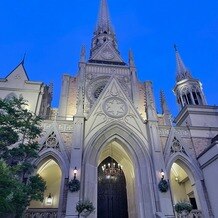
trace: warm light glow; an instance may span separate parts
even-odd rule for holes
[[[161,171],[161,176],[163,180],[165,175],[165,174],[162,168]]]
[[[48,205],[52,205],[53,198],[51,196],[51,192],[47,198],[46,203]]]
[[[75,167],[73,172],[74,174],[74,178],[76,178],[77,174],[78,171],[76,167]]]

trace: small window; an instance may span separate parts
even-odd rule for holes
[[[188,93],[187,96],[188,100],[188,104],[191,104],[189,105],[193,104],[192,101],[190,93]]]
[[[193,94],[194,101],[196,105],[200,105],[199,104],[196,93],[195,92],[191,93]]]

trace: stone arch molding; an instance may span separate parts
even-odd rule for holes
[[[84,189],[82,190],[82,194],[84,198],[90,198],[97,206],[97,170],[99,157],[101,153],[105,146],[112,141],[117,141],[129,156],[133,164],[134,170],[133,186],[131,186],[135,189],[134,198],[135,209],[135,214],[129,217],[137,217],[139,218],[152,217],[155,212],[155,204],[154,187],[149,187],[149,185],[153,184],[154,178],[154,173],[151,166],[151,158],[147,148],[147,141],[142,141],[127,128],[117,124],[116,125],[108,126],[104,128],[99,131],[89,140],[85,142],[85,147],[82,165],[83,171],[84,173],[82,178],[84,186]],[[93,217],[97,217],[94,214]]]
[[[18,98],[18,97],[14,92],[10,92],[12,93],[7,94],[5,98],[5,100],[10,100],[14,98]]]
[[[197,204],[199,209],[202,211],[203,215],[203,217],[209,217],[209,211],[207,199],[204,192],[204,188],[202,184],[203,179],[203,175],[202,172],[198,166],[195,162],[192,162],[189,157],[184,154],[180,153],[175,153],[175,154],[171,156],[166,166],[166,171],[169,179],[170,177],[170,171],[173,163],[175,162],[179,164],[186,172],[191,182],[192,187],[193,186]]]
[[[52,149],[45,149],[47,150],[42,150],[39,154],[39,158],[35,160],[34,164],[36,165],[38,169],[44,164],[47,160],[52,159],[57,163],[60,168],[62,175],[60,189],[59,203],[58,210],[58,217],[61,217],[62,212],[64,204],[64,198],[62,197],[66,196],[66,194],[65,181],[68,180],[69,174],[69,163],[67,162],[66,161],[61,153],[56,150]]]
[[[167,165],[166,166],[167,175],[170,175],[170,171],[172,166],[174,162],[178,162],[179,160],[179,163],[184,169],[188,175],[193,185],[197,180],[203,180],[203,175],[199,167],[188,157],[185,154],[181,153],[176,153],[172,155],[168,161]],[[170,178],[169,176],[168,178]]]
[[[34,165],[36,165],[39,169],[44,163],[44,162],[50,159],[54,159],[59,166],[62,172],[63,178],[68,178],[69,172],[69,165],[65,160],[64,158],[59,152],[52,149],[46,149],[48,150],[44,150],[39,153],[39,158],[34,161]]]

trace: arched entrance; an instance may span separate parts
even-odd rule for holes
[[[102,161],[98,168],[98,199],[97,203],[98,207],[97,212],[98,210],[98,217],[105,218],[128,218],[127,194],[126,187],[126,181],[125,176],[121,168],[121,165],[118,169],[118,163],[111,157],[109,157]],[[109,170],[109,166],[110,168],[112,170]]]
[[[111,141],[107,143],[107,144],[101,151],[98,162],[98,185],[99,183],[99,178],[101,178],[102,174],[102,170],[100,169],[102,164],[107,164],[108,160],[110,163],[110,157],[115,163],[119,164],[118,163],[122,166],[122,175],[119,181],[115,181],[107,180],[105,186],[107,186],[111,188],[111,193],[112,195],[115,190],[118,191],[122,191],[122,194],[118,196],[118,195],[112,197],[119,198],[121,198],[120,199],[124,205],[125,206],[122,206],[125,212],[119,212],[124,215],[119,217],[122,217],[120,218],[134,217],[136,213],[135,202],[135,191],[134,193],[135,176],[134,167],[131,158],[123,147],[122,142],[118,140],[115,139]],[[101,215],[97,217],[101,218]],[[120,181],[122,184],[119,184]]]
[[[56,161],[51,157],[50,157],[40,163],[37,169],[37,173],[46,181],[46,190],[44,194],[44,198],[43,202],[36,201],[32,201],[29,207],[30,208],[46,209],[51,208],[59,208],[60,190],[62,177],[62,173],[60,168]]]
[[[179,162],[179,161],[173,163],[171,168],[170,175],[170,180],[172,195],[173,201],[175,205],[177,202],[186,201],[191,203],[193,207],[193,209],[198,209],[196,201],[196,194],[191,181],[186,171],[181,165]]]
[[[82,193],[83,198],[90,199],[97,208],[98,186],[98,167],[108,156],[112,157],[115,161],[123,166],[123,170],[126,180],[127,201],[128,211],[128,218],[143,218],[152,217],[155,212],[155,198],[153,190],[153,174],[151,166],[151,161],[147,147],[147,141],[141,141],[140,137],[136,137],[135,134],[124,126],[110,124],[96,133],[86,137],[87,141],[85,141],[85,151],[83,157],[83,178],[82,178],[84,186]],[[97,218],[97,213],[90,215],[90,217]],[[111,145],[113,149],[113,155],[111,151]]]
[[[184,154],[179,153],[172,156],[168,162],[167,167],[167,172],[169,176],[173,204],[175,205],[177,202],[182,200],[189,201],[193,206],[193,208],[197,208],[191,212],[193,217],[197,217],[200,216],[205,217],[209,217],[208,203],[205,195],[204,188],[202,183],[203,179],[202,173],[196,163],[191,159]]]

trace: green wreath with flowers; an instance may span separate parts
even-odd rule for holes
[[[76,192],[80,190],[80,181],[77,179],[73,179],[69,181],[68,186],[69,190],[72,192]]]
[[[162,179],[161,180],[158,185],[159,190],[162,192],[167,192],[169,187],[168,182],[166,180]]]

